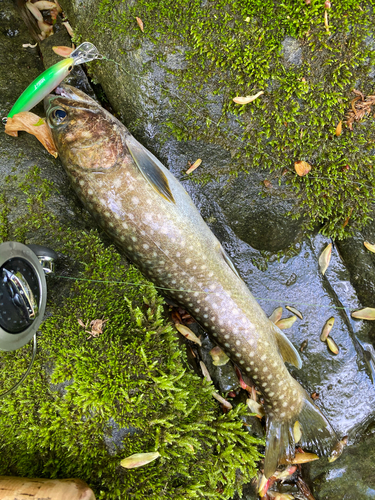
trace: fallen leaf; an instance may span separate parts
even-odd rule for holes
[[[339,122],[336,128],[335,133],[336,136],[340,136],[342,132],[342,121],[339,121]]]
[[[347,445],[348,441],[348,436],[345,436],[344,438],[335,445],[329,457],[328,458],[328,462],[332,463],[340,457],[342,453],[345,446]]]
[[[69,22],[65,21],[61,23],[65,26],[65,27],[68,33],[72,38],[74,37],[74,33],[72,28]]]
[[[232,404],[226,400],[221,396],[218,393],[214,392],[213,391],[212,395],[215,399],[225,406],[226,408],[231,409],[233,408]]]
[[[324,275],[329,265],[331,257],[332,249],[332,243],[331,243],[327,245],[327,246],[323,251],[320,256],[318,261],[322,274]]]
[[[34,3],[33,2],[33,6],[39,9],[40,11],[45,10],[49,10],[56,9],[57,7],[57,5],[53,2],[48,1],[44,0],[41,0]]]
[[[69,57],[74,49],[70,47],[62,46],[53,46],[52,49],[56,54],[60,56],[65,58]]]
[[[269,320],[275,323],[281,319],[282,313],[283,310],[281,306],[277,308],[273,311],[273,312],[269,318]]]
[[[304,161],[296,161],[294,164],[295,170],[298,176],[304,176],[308,174],[312,168],[310,164]]]
[[[263,184],[264,184],[266,188],[271,188],[272,186],[271,182],[269,180],[265,179],[263,182]]]
[[[201,346],[202,345],[201,341],[194,333],[194,332],[184,325],[176,323],[175,326],[178,331],[186,338],[196,343]]]
[[[19,131],[24,131],[33,135],[41,142],[48,152],[56,158],[58,154],[56,147],[53,140],[51,132],[46,123],[39,125],[38,124],[41,118],[36,114],[29,112],[22,112],[15,114],[12,118],[8,118],[5,127],[5,131],[9,136],[17,137]]]
[[[292,495],[284,493],[280,493],[275,491],[269,490],[267,493],[268,496],[270,500],[292,500],[295,498],[294,495]]]
[[[144,28],[143,21],[138,17],[136,17],[136,20],[138,25],[142,32],[144,32]]]
[[[264,407],[252,399],[250,398],[249,397],[246,401],[247,404],[251,412],[251,413],[255,413],[257,417],[262,418],[265,414]]]
[[[371,244],[367,241],[365,241],[364,244],[365,247],[371,252],[375,253],[375,245]]]
[[[360,319],[371,320],[375,320],[375,308],[371,308],[367,307],[368,308],[363,308],[363,309],[352,312],[351,315],[353,318]]]
[[[160,453],[158,452],[152,452],[148,453],[140,453],[134,454],[122,460],[120,463],[121,466],[128,469],[135,468],[145,465],[153,461],[159,457],[160,457]]]
[[[290,316],[292,317],[285,318],[280,320],[275,323],[278,328],[283,329],[287,329],[291,327],[293,325],[297,318],[296,316]]]
[[[37,23],[39,28],[43,34],[44,33],[47,37],[53,34],[53,26],[43,21],[38,21]]]
[[[287,304],[286,309],[288,310],[294,314],[302,320],[303,318],[302,313],[295,308],[291,306],[288,306]]]
[[[259,97],[260,95],[264,94],[264,91],[261,91],[256,94],[251,96],[241,97],[238,96],[234,98],[233,99],[234,102],[241,105],[247,104],[253,101]]]
[[[331,337],[327,337],[326,341],[328,346],[332,353],[336,355],[339,353],[339,349],[337,345],[333,339]]]
[[[231,403],[230,403],[217,393],[214,391],[212,394],[212,396],[226,407],[226,408],[231,409],[232,407]],[[207,368],[203,361],[200,361],[200,365],[204,378],[209,381],[212,381],[211,377]]]
[[[213,363],[216,366],[223,366],[229,362],[229,358],[225,353],[219,346],[215,346],[214,348],[209,351],[209,353],[212,357]]]
[[[294,459],[290,462],[293,464],[301,464],[316,460],[320,459],[319,458],[316,454],[312,453],[296,453]]]
[[[29,1],[27,1],[25,5],[30,12],[35,18],[37,21],[42,22],[43,22],[43,17],[41,13],[38,8],[37,8]]]
[[[302,436],[302,432],[300,423],[297,421],[296,421],[293,428],[293,432],[295,443],[299,443]]]
[[[321,341],[326,341],[332,328],[334,324],[335,319],[334,317],[330,317],[326,322],[323,328],[320,338]]]
[[[186,172],[186,174],[190,174],[192,172],[198,167],[199,167],[202,162],[202,160],[201,159],[197,159],[189,168]]]

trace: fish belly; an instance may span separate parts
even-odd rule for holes
[[[125,162],[122,168],[112,173],[83,175],[76,173],[72,178],[79,195],[103,228],[123,251],[152,282],[193,316],[216,342],[224,349],[234,362],[256,382],[266,401],[266,407],[270,415],[283,419],[294,413],[302,404],[303,399],[302,388],[290,375],[279,353],[271,323],[244,283],[230,266],[224,256],[222,246],[203,220],[190,198],[177,181],[169,179],[176,201],[176,205],[164,200],[146,182],[137,170],[132,171]]]

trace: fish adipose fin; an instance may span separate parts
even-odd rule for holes
[[[320,455],[329,455],[333,447],[338,441],[336,434],[326,419],[314,404],[306,393],[303,403],[301,411],[292,417],[286,420],[282,420],[271,417],[267,417],[267,432],[264,471],[265,478],[268,478],[273,475],[279,464],[291,462],[295,454],[295,440],[293,430],[296,420],[300,424],[302,435],[299,441],[305,451],[309,450],[316,452]]]
[[[169,202],[175,203],[175,201],[169,186],[168,180],[160,165],[162,165],[156,157],[155,157],[135,139],[131,136],[126,136],[125,142],[134,161],[145,178],[158,193]]]
[[[222,255],[224,259],[227,264],[237,277],[241,279],[233,263],[222,246],[220,244],[220,250]]]
[[[289,363],[293,365],[299,369],[302,367],[302,361],[299,354],[295,348],[289,340],[281,330],[275,325],[270,321],[272,328],[278,347],[281,356],[284,361]]]

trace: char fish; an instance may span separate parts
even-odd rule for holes
[[[59,95],[50,95],[45,100],[46,116],[62,162],[79,197],[90,212],[127,256],[138,266],[147,278],[168,290],[168,295],[188,311],[223,349],[237,365],[255,381],[265,398],[267,431],[265,458],[265,477],[271,477],[280,462],[292,460],[295,448],[293,429],[295,422],[299,422],[302,432],[301,443],[317,452],[328,454],[337,438],[328,422],[301,386],[289,373],[285,366],[284,360],[301,369],[302,364],[298,353],[282,331],[269,320],[244,283],[218,240],[207,226],[184,188],[160,161],[138,142],[120,122],[91,98],[73,87],[63,85],[57,91]]]

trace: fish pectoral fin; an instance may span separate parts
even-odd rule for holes
[[[224,259],[227,264],[231,269],[237,277],[241,279],[233,263],[227,254],[222,246],[220,244],[220,251]]]
[[[161,167],[162,164],[143,146],[132,136],[126,136],[125,142],[134,161],[145,178],[150,184],[163,198],[172,203],[176,203],[170,189],[168,180]]]
[[[281,330],[271,322],[273,328],[273,332],[281,355],[284,361],[290,363],[299,369],[302,367],[302,361],[299,354],[293,345]]]

